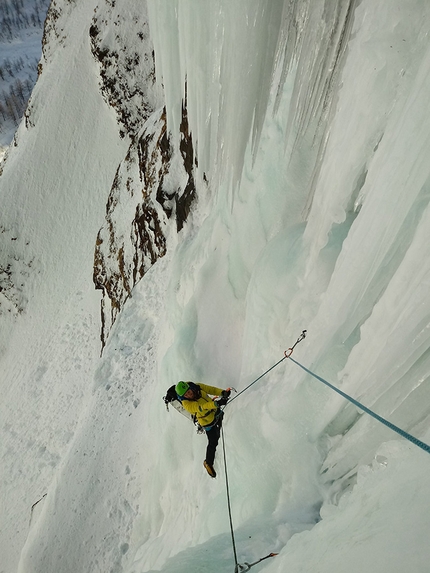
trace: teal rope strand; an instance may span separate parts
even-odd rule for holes
[[[422,449],[428,453],[430,453],[430,446],[408,433],[371,410],[359,402],[313,372],[298,362],[289,355],[290,360],[309,374],[336,392],[356,406],[374,418],[409,441]]]

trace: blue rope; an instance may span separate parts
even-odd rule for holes
[[[296,345],[300,343],[306,336],[307,331],[303,330],[301,334],[293,346],[286,351],[283,358],[281,359],[228,401],[227,405],[229,404],[281,363],[287,358],[301,368],[306,372],[330,388],[349,401],[360,409],[398,434],[430,454],[430,446],[400,428],[371,410],[347,394],[336,387],[307,368],[291,357],[291,355]]]
[[[287,357],[306,372],[333,390],[345,398],[353,404],[386,426],[428,453],[430,453],[430,446],[416,438],[371,410],[359,402],[325,380],[298,362],[290,356]]]

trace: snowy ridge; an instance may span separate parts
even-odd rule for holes
[[[0,571],[25,573],[69,571],[132,573],[175,572],[233,573],[234,568],[220,449],[215,464],[219,477],[210,481],[203,468],[205,440],[184,417],[166,411],[161,398],[169,386],[182,378],[241,389],[277,361],[305,327],[309,335],[293,352],[301,363],[429,444],[430,204],[429,41],[430,7],[418,0],[378,3],[238,0],[150,2],[140,12],[132,0],[73,2],[53,1],[46,31],[41,75],[0,177],[1,220],[0,268],[14,259],[13,274],[3,273],[12,303],[23,301],[19,312],[2,305],[1,405],[2,521]],[[240,563],[254,561],[274,550],[280,555],[259,565],[257,571],[340,573],[428,571],[430,518],[429,456],[362,413],[286,360],[228,407],[224,423],[234,526]],[[94,291],[93,275],[104,290],[104,350],[100,357],[100,293]],[[34,261],[24,280],[17,280],[27,261]]]

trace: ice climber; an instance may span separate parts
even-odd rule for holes
[[[203,464],[209,475],[214,478],[217,476],[213,466],[222,423],[223,413],[220,407],[226,404],[231,393],[230,389],[225,390],[203,384],[196,384],[192,382],[188,382],[180,381],[175,388],[177,396],[185,410],[196,417],[197,422],[205,431],[208,439],[208,443],[206,451],[206,458]],[[213,400],[209,395],[218,397]]]

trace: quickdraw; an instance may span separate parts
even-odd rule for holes
[[[287,349],[284,353],[285,358],[289,358],[292,354],[294,349],[297,345],[299,343],[306,337],[307,331],[308,330],[303,330],[301,334],[298,338],[293,346]]]

